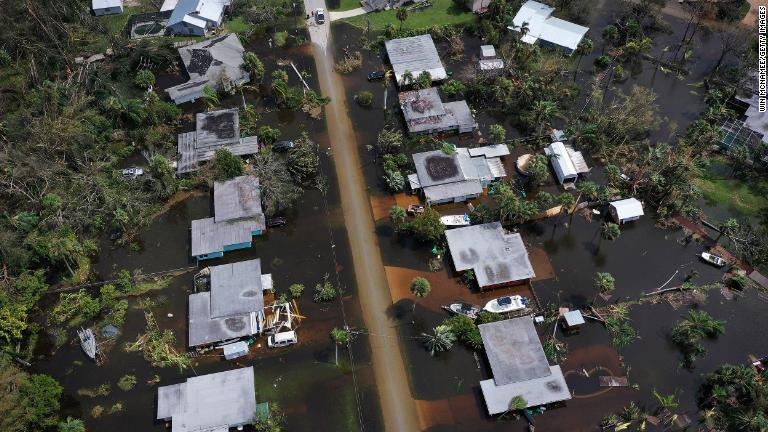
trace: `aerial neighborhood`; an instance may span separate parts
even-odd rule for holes
[[[0,406],[0,431],[256,431],[639,431],[768,432],[768,346],[758,324],[768,309],[768,126],[766,115],[765,8],[759,1],[591,0],[82,0],[53,2],[11,0],[4,5],[0,42]]]

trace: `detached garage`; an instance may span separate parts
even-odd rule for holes
[[[620,224],[637,220],[644,215],[643,207],[641,202],[635,198],[627,199],[616,201],[610,203],[610,212],[613,219]]]

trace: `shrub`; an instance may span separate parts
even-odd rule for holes
[[[281,135],[281,130],[265,125],[258,128],[257,133],[258,137],[266,144],[271,144],[275,142],[279,139]]]
[[[416,297],[423,298],[429,294],[431,290],[431,286],[428,280],[422,277],[417,277],[412,280],[410,287],[410,290]]]
[[[20,389],[20,394],[31,424],[39,426],[39,429],[55,425],[58,419],[57,416],[60,405],[60,400],[63,390],[57,381],[48,375],[38,374],[30,376],[27,382],[23,383]]]
[[[120,389],[124,391],[128,391],[134,388],[137,382],[137,378],[133,375],[123,375],[118,381],[117,385]]]
[[[290,284],[289,290],[293,299],[297,299],[301,296],[304,291],[305,287],[303,284],[296,283],[291,285]]]
[[[137,72],[137,73],[134,79],[134,84],[138,87],[143,89],[147,89],[155,84],[155,76],[151,71],[147,70],[141,70]]]
[[[239,156],[235,155],[226,149],[218,149],[215,153],[213,164],[215,178],[218,180],[226,180],[243,175],[245,167],[242,160]]]
[[[597,70],[605,70],[610,64],[612,60],[610,56],[606,55],[602,55],[598,57],[594,60],[594,65]]]
[[[274,38],[275,44],[279,47],[285,47],[287,44],[288,34],[286,31],[283,31],[275,33]]]
[[[399,192],[403,190],[405,186],[405,178],[399,170],[391,170],[389,171],[385,171],[384,179],[386,184],[390,191],[395,192]]]
[[[12,62],[12,58],[8,52],[4,49],[0,49],[0,67],[4,67],[9,66]]]
[[[261,80],[264,76],[265,68],[263,63],[255,53],[251,52],[246,52],[243,57],[243,68],[251,75],[251,79],[256,82]]]
[[[359,92],[355,97],[356,102],[361,106],[365,107],[369,107],[373,104],[373,100],[374,96],[372,92],[363,90]]]
[[[466,90],[466,86],[461,82],[454,79],[450,79],[446,84],[444,84],[441,88],[446,95],[450,96],[454,96],[460,93],[462,93]]]
[[[322,282],[318,283],[315,288],[314,297],[314,302],[327,302],[331,301],[335,299],[337,295],[337,291],[329,279],[329,275],[330,274],[326,273]]]
[[[498,124],[494,124],[489,127],[489,138],[492,143],[500,143],[504,141],[506,137],[506,130],[502,125]]]

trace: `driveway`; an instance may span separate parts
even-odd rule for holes
[[[346,18],[351,17],[362,15],[372,11],[372,9],[368,6],[364,6],[366,7],[362,7],[350,10],[337,12],[331,11],[329,15],[330,17],[330,21],[334,21]]]

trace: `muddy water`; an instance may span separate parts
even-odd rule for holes
[[[367,329],[371,334],[370,341],[373,364],[386,430],[393,431],[415,431],[419,429],[400,350],[396,331],[390,313],[392,302],[388,289],[374,228],[373,219],[358,155],[358,146],[352,124],[349,119],[343,83],[333,69],[333,55],[326,49],[327,33],[312,33],[314,52],[322,94],[331,98],[332,102],[325,109],[329,134],[335,165],[344,216],[359,289],[358,293]]]

